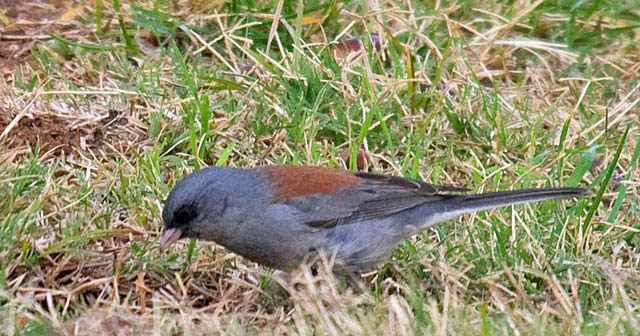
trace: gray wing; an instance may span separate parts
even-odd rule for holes
[[[383,218],[407,209],[426,203],[438,201],[446,198],[455,197],[454,192],[465,191],[466,189],[453,187],[439,186],[415,180],[392,176],[387,176],[369,173],[359,172],[355,175],[364,180],[361,185],[347,188],[336,194],[312,194],[289,199],[281,202],[297,209],[302,216],[303,221],[311,227],[320,228],[328,228],[370,219]]]

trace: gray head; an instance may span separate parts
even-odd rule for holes
[[[255,197],[256,189],[261,183],[257,172],[227,167],[208,167],[196,171],[186,176],[173,187],[165,203],[162,215],[165,232],[160,242],[160,248],[164,249],[181,238],[203,238],[220,242],[224,240],[225,226],[236,224],[230,222],[226,212],[232,213],[237,212],[229,209],[244,205],[249,205],[257,201]]]

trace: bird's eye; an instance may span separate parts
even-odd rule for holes
[[[184,206],[180,208],[175,211],[173,222],[179,225],[185,225],[189,223],[195,218],[197,217],[197,212],[193,206]]]

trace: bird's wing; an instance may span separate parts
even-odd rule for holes
[[[270,172],[278,178],[272,178],[277,190],[274,202],[285,204],[294,208],[299,212],[307,225],[317,228],[327,228],[375,218],[383,218],[418,205],[443,199],[448,197],[452,197],[453,193],[466,190],[461,188],[439,186],[415,180],[400,177],[361,172],[354,172],[313,167],[299,168],[292,166],[275,166],[280,170],[276,173]],[[285,190],[281,185],[289,186]]]

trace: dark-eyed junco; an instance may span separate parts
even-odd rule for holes
[[[178,182],[169,195],[162,214],[165,228],[159,247],[164,249],[179,239],[189,237],[213,241],[240,255],[266,266],[286,271],[293,270],[308,258],[322,251],[335,257],[338,265],[346,271],[359,272],[370,270],[390,256],[391,252],[400,241],[427,228],[465,213],[526,202],[558,198],[573,198],[583,193],[580,188],[550,188],[507,191],[468,195],[462,193],[465,189],[435,185],[406,178],[310,166],[275,165],[248,169],[225,167],[209,167],[191,173]]]

